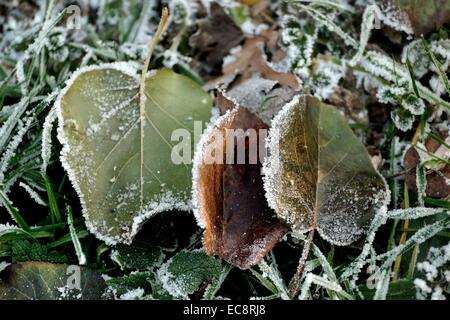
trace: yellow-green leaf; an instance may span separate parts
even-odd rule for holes
[[[142,224],[150,217],[159,212],[173,209],[190,210],[191,176],[191,167],[189,163],[174,164],[171,156],[173,147],[178,141],[172,142],[172,132],[177,129],[183,129],[190,134],[191,153],[194,147],[194,121],[207,122],[211,115],[212,98],[193,81],[168,69],[152,71],[146,79],[145,91],[144,148],[143,174],[141,178],[140,116],[139,101],[139,77],[129,64],[117,63],[87,68],[75,74],[58,100],[57,105],[59,120],[58,137],[64,147],[62,153],[61,160],[80,198],[88,228],[99,238],[111,244],[120,242],[130,243]],[[140,195],[141,182],[143,183],[143,202]]]
[[[314,229],[318,230],[321,236],[333,244],[348,245],[357,239],[365,232],[376,212],[387,207],[389,196],[385,181],[374,168],[365,147],[357,138],[347,124],[345,118],[333,107],[323,103],[311,96],[296,96],[273,120],[268,143],[269,154],[264,165],[266,195],[270,206],[276,211],[278,217],[298,232],[304,232]]]

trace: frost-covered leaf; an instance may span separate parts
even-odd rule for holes
[[[234,139],[233,158],[238,152],[238,144],[245,145],[245,159],[249,159],[250,148],[261,148],[260,140],[265,138],[263,132],[269,128],[263,121],[242,106],[237,106],[220,92],[218,98],[218,107],[226,113],[215,122],[203,135],[196,152],[193,173],[195,184],[193,190],[193,194],[196,218],[200,226],[205,227],[204,246],[208,255],[217,255],[226,261],[242,269],[246,269],[258,263],[275,245],[283,236],[287,230],[277,219],[274,212],[269,207],[264,195],[263,182],[261,176],[261,164],[258,160],[253,164],[245,160],[240,163],[226,161],[230,157],[231,149],[227,142],[227,134],[242,131],[242,138],[246,133],[254,132],[253,138]],[[211,163],[209,158],[213,149],[217,156],[216,161]],[[237,141],[245,139],[244,144]]]
[[[312,62],[312,57],[317,36],[318,28],[314,27],[307,23],[300,23],[296,17],[291,15],[287,15],[283,17],[282,43],[287,52],[289,61],[290,69],[300,74],[304,74],[307,73],[306,68],[310,66]]]
[[[152,293],[151,279],[154,278],[154,274],[151,272],[135,272],[121,277],[107,278],[106,283],[116,299],[120,299],[129,300],[133,298],[135,299]]]
[[[449,156],[444,153],[448,153],[450,149],[430,136],[421,146],[417,145],[417,147],[411,146],[406,152],[403,159],[403,166],[407,172],[405,175],[405,181],[408,186],[408,188],[414,192],[418,192],[420,186],[423,191],[423,195],[438,198],[446,198],[450,193],[450,165],[444,162],[449,160]],[[436,160],[439,158],[443,160],[436,168],[425,168],[424,164],[432,160]],[[448,132],[443,131],[437,136],[441,141],[445,143],[444,139],[448,139]],[[425,176],[422,171],[429,171]],[[423,179],[425,183],[420,183]],[[442,149],[442,153],[438,151]]]
[[[121,244],[115,247],[111,253],[111,259],[117,263],[122,270],[149,270],[153,269],[156,265],[161,263],[164,255],[160,247],[151,247],[147,245],[140,243],[134,243],[131,245],[123,245]]]
[[[170,140],[175,129],[185,129],[189,133],[194,132],[194,121],[207,121],[210,117],[211,98],[200,87],[191,80],[166,69],[154,71],[146,80],[145,92],[146,100],[145,104],[143,170],[143,176],[141,180],[139,93],[139,82],[134,70],[126,63],[91,67],[77,72],[61,95],[56,106],[59,119],[59,139],[64,146],[61,159],[80,198],[88,227],[99,238],[111,244],[119,242],[130,243],[142,224],[148,218],[156,213],[172,209],[188,210],[191,186],[191,166],[185,163],[177,164],[172,161],[172,150],[175,143]],[[143,182],[143,200],[141,206],[140,191]]]
[[[12,255],[16,261],[43,261],[57,263],[67,263],[68,261],[67,256],[57,251],[53,250],[50,251],[45,245],[41,245],[38,241],[19,240],[15,240],[10,242],[11,246]]]
[[[264,167],[266,196],[270,205],[277,213],[278,217],[292,227],[295,231],[300,232],[317,229],[322,237],[335,244],[348,245],[360,237],[366,231],[376,212],[385,207],[389,199],[387,187],[383,179],[373,166],[367,151],[348,126],[345,119],[334,107],[324,104],[311,96],[297,97],[287,104],[273,121],[268,144],[269,153]]]
[[[411,129],[412,129],[413,123],[415,119],[414,120],[414,115],[411,114],[408,110],[400,108],[397,108],[391,112],[391,118],[397,128],[402,131],[407,131]]]
[[[80,300],[96,300],[102,298],[106,286],[102,278],[93,271],[82,267],[62,264],[55,264],[43,262],[24,262],[16,264],[12,264],[0,273],[0,300],[71,300],[75,299]]]
[[[393,2],[407,13],[411,21],[412,26],[416,35],[427,34],[440,28],[444,24],[450,22],[450,2],[447,0],[427,0],[426,2],[413,0],[402,0]]]
[[[196,250],[198,251],[181,251],[164,264],[158,272],[158,277],[162,282],[164,289],[168,291],[172,296],[179,298],[186,298],[191,294],[192,294],[205,282],[209,283],[216,278],[220,277],[222,269],[222,266],[220,261],[212,257],[208,256],[202,251]]]

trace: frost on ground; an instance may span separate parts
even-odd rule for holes
[[[450,243],[440,248],[431,248],[427,256],[426,260],[417,264],[417,268],[422,274],[424,278],[416,278],[414,281],[417,291],[417,299],[446,300],[445,294],[450,294]]]

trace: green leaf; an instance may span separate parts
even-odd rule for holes
[[[68,261],[67,257],[63,254],[56,251],[48,251],[48,248],[44,245],[40,244],[36,241],[31,242],[27,240],[16,240],[11,242],[11,247],[12,255],[16,261],[43,261],[57,263],[67,263]]]
[[[157,265],[161,263],[164,257],[164,253],[160,247],[151,247],[147,245],[142,244],[133,242],[133,245],[119,245],[115,247],[111,254],[111,258],[119,265],[122,270],[151,270]]]
[[[154,279],[154,274],[151,272],[137,272],[126,276],[113,278],[106,280],[107,285],[117,299],[125,298],[124,295],[133,291],[138,290],[142,290],[142,291],[140,296],[147,295],[152,293],[152,289],[151,280]]]
[[[294,231],[302,233],[316,228],[321,236],[333,244],[348,245],[365,233],[377,211],[386,209],[389,198],[387,186],[383,178],[374,168],[365,147],[357,138],[347,124],[345,118],[334,107],[325,104],[310,96],[294,98],[273,120],[268,143],[269,154],[265,164],[265,189],[269,204],[276,212],[279,218],[292,227]]]
[[[84,300],[101,299],[106,287],[102,278],[93,271],[81,267],[62,264],[55,264],[44,262],[22,262],[22,263],[10,265],[0,275],[0,300],[70,300],[77,299]]]
[[[211,115],[212,100],[206,92],[192,80],[166,69],[153,71],[146,79],[145,92],[144,147],[142,173],[141,178],[141,163],[139,97],[139,79],[134,69],[124,62],[93,67],[77,72],[61,95],[56,105],[59,118],[59,139],[64,146],[61,158],[64,166],[80,198],[88,227],[98,238],[110,244],[123,243],[130,243],[142,224],[150,217],[157,213],[171,209],[188,210],[191,190],[191,165],[172,161],[173,146],[179,143],[190,143],[187,149],[192,153],[196,139],[192,139],[195,121],[208,121]],[[190,141],[171,142],[172,134],[175,129],[180,129],[189,134]],[[142,203],[140,193],[141,183],[143,184]]]
[[[219,278],[222,272],[222,267],[221,263],[218,259],[208,256],[202,251],[181,251],[164,264],[158,272],[158,277],[162,282],[164,289],[168,291],[172,296],[179,298],[187,298],[189,294],[193,294],[205,282],[210,283],[215,279]]]

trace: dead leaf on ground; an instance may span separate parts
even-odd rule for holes
[[[244,38],[242,31],[226,13],[222,7],[217,2],[211,2],[210,7],[210,16],[199,20],[197,32],[190,37],[189,42],[190,46],[198,50],[199,57],[198,61],[205,61],[210,68],[220,68],[224,57],[228,54],[231,49],[239,44]]]
[[[204,245],[206,252],[210,255],[217,255],[226,261],[242,269],[247,269],[256,264],[264,257],[287,232],[287,228],[279,222],[273,210],[269,208],[264,194],[263,183],[261,175],[261,163],[249,164],[249,140],[245,139],[245,145],[246,159],[245,164],[212,164],[200,163],[198,159],[194,166],[194,177],[197,181],[194,190],[194,197],[196,204],[196,215],[201,225],[205,228]],[[210,146],[219,143],[220,156],[224,163],[226,158],[226,140],[217,141],[218,133],[225,137],[226,129],[254,129],[259,133],[258,129],[268,129],[267,124],[246,109],[235,104],[219,92],[217,101],[221,111],[226,113],[218,119],[211,130],[206,132],[201,141],[197,150],[196,158],[201,160]],[[236,154],[237,144],[234,148]]]
[[[450,179],[450,165],[440,164],[434,169],[438,172],[428,169],[427,168],[426,179],[426,188],[425,192],[427,196],[437,198],[447,198],[450,194],[450,186],[447,184],[446,179]],[[417,193],[416,170],[417,167],[421,161],[425,161],[428,159],[421,159],[421,156],[417,150],[412,146],[405,154],[404,159],[404,167],[407,172],[405,175],[405,181],[409,189]],[[445,145],[441,145],[436,139],[428,138],[426,141],[424,146],[428,152],[433,154],[437,157],[447,160],[450,158],[444,153],[449,151]],[[448,132],[440,132],[439,134],[444,140],[448,140],[449,135]]]
[[[415,33],[418,37],[422,34],[425,35],[438,30],[446,23],[450,22],[450,2],[447,0],[429,0],[425,1],[409,0],[401,0],[399,1],[395,1],[395,5],[399,6],[408,15]],[[393,3],[393,0],[384,0],[389,3]]]
[[[214,88],[218,83],[222,88],[227,89],[227,95],[241,105],[244,106],[257,115],[268,124],[272,119],[285,104],[292,99],[299,89],[300,83],[298,79],[294,74],[279,72],[273,69],[269,62],[265,52],[269,53],[272,62],[281,60],[286,54],[279,45],[279,32],[271,30],[265,30],[253,38],[247,39],[240,51],[234,53],[235,60],[223,66],[223,76],[209,82],[205,87]]]
[[[266,36],[258,36],[253,38],[247,39],[242,47],[242,49],[235,54],[236,60],[223,66],[223,74],[226,75],[236,73],[240,74],[237,80],[236,78],[235,85],[236,85],[250,79],[255,72],[260,73],[263,78],[270,80],[276,81],[282,85],[286,85],[295,90],[299,88],[299,82],[296,76],[289,73],[279,72],[273,69],[269,64],[264,49],[267,48],[273,51],[276,55],[272,57],[272,61],[277,61],[283,57],[284,51],[277,49],[278,37],[277,35],[273,33],[265,32]]]
[[[367,113],[361,100],[361,97],[358,91],[354,90],[349,90],[339,86],[338,85],[328,100],[328,102],[344,112],[346,116],[358,123],[362,123],[367,124],[368,120]]]

